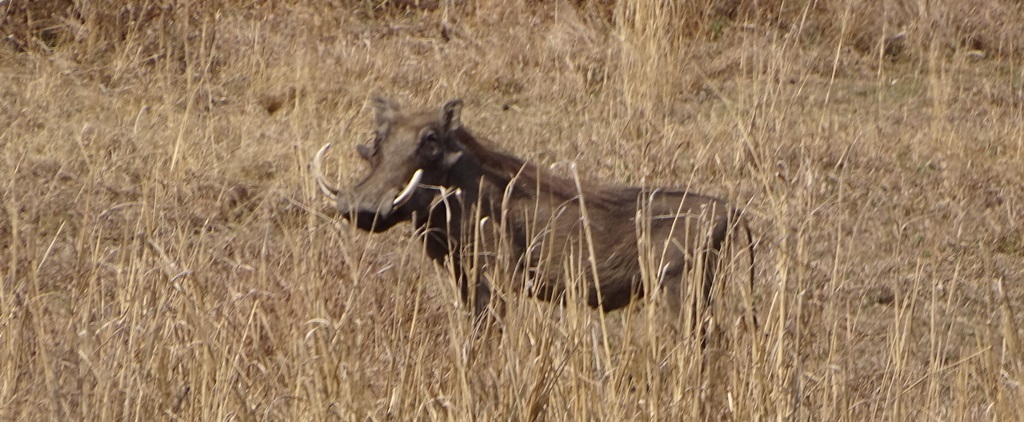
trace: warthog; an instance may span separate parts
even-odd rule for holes
[[[480,315],[492,300],[492,286],[485,275],[488,268],[509,271],[514,284],[509,290],[519,290],[543,300],[562,299],[566,293],[566,265],[573,265],[582,276],[579,292],[589,306],[611,312],[646,294],[641,272],[647,268],[648,289],[660,287],[667,291],[670,307],[680,312],[687,269],[702,268],[704,306],[708,303],[718,257],[731,228],[743,222],[739,211],[717,198],[673,189],[599,186],[555,175],[524,160],[492,149],[460,124],[461,100],[452,100],[436,111],[406,112],[390,101],[378,98],[372,101],[376,111],[376,130],[373,142],[356,147],[360,156],[370,163],[371,174],[351,190],[340,191],[322,177],[322,159],[331,144],[324,145],[313,158],[312,169],[321,192],[336,201],[337,211],[363,231],[382,232],[403,221],[411,221],[421,232],[427,254],[438,263],[452,265],[463,301]],[[753,243],[747,228],[752,280],[753,276]],[[644,266],[644,255],[655,265]]]

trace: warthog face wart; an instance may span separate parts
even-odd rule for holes
[[[457,274],[463,300],[480,313],[487,309],[494,290],[484,275],[487,269],[506,268],[515,285],[510,288],[546,300],[565,298],[564,266],[572,262],[589,262],[583,297],[590,306],[614,310],[645,294],[640,265],[645,256],[656,256],[657,282],[646,286],[666,290],[670,307],[679,312],[686,272],[692,268],[703,268],[702,298],[709,301],[718,255],[731,227],[743,222],[739,212],[717,198],[673,189],[603,186],[557,176],[518,158],[494,150],[463,127],[460,119],[462,101],[450,101],[436,111],[406,113],[393,103],[380,98],[372,100],[377,115],[374,141],[357,147],[360,156],[370,164],[370,175],[350,189],[339,190],[323,179],[321,165],[329,143],[316,152],[312,165],[317,183],[323,193],[335,201],[339,213],[362,230],[380,232],[408,220],[421,230],[428,255],[439,263],[450,263]],[[748,229],[747,234],[753,269],[753,246]],[[495,259],[509,260],[501,265]]]

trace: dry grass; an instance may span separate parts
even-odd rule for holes
[[[1020,316],[1024,288],[1024,9],[1010,1],[647,2],[490,0],[463,7],[452,1],[261,3],[215,2],[95,3],[0,1],[0,105],[0,419],[245,419],[631,419],[1020,420],[1024,397]],[[446,271],[425,259],[407,226],[371,237],[338,220],[312,186],[306,162],[324,141],[351,146],[369,137],[368,98],[375,92],[433,107],[454,96],[466,99],[464,122],[510,151],[545,164],[574,160],[584,177],[614,183],[681,186],[730,198],[745,207],[761,240],[755,294],[762,328],[744,332],[727,309],[719,314],[719,334],[703,353],[697,340],[673,336],[658,324],[654,304],[603,315],[574,304],[562,308],[524,298],[510,302],[502,336],[475,336]],[[366,171],[350,147],[332,156],[333,176],[350,183]],[[736,302],[742,280],[725,276],[718,292],[722,308]]]

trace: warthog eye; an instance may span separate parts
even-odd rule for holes
[[[365,145],[361,144],[356,146],[357,151],[362,158],[369,161],[375,152],[375,148]]]
[[[422,160],[431,161],[437,160],[440,157],[442,152],[440,143],[435,133],[430,130],[422,135],[419,149]]]

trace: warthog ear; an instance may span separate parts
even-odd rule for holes
[[[443,126],[443,129],[446,133],[461,127],[461,119],[460,121],[461,110],[463,103],[459,98],[448,102],[441,108],[440,116],[439,116]]]
[[[378,127],[385,127],[393,121],[398,111],[398,105],[391,101],[380,97],[374,97],[372,100],[372,104],[376,112],[376,122]]]

